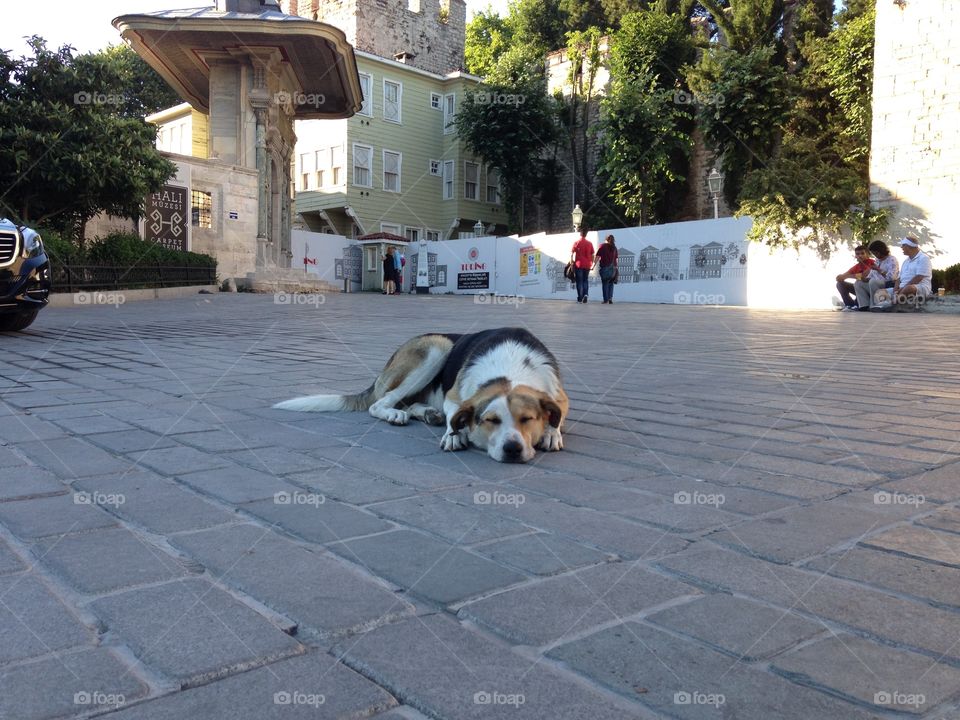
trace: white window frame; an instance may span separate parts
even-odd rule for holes
[[[439,241],[440,239],[440,232],[435,230],[425,229],[425,238],[428,242]]]
[[[443,161],[442,199],[447,200],[455,199],[455,162],[452,160]]]
[[[404,229],[404,236],[412,243],[418,243],[422,236],[423,229],[419,227],[406,226]],[[415,236],[411,237],[411,233],[415,233]]]
[[[357,114],[369,117],[373,117],[373,74],[360,72],[358,74],[360,78],[360,83],[363,96],[362,106]],[[364,83],[365,78],[369,87],[369,92],[365,92]]]
[[[452,93],[444,95],[443,106],[443,135],[455,133],[456,129],[453,124],[456,114],[456,102],[455,93]]]
[[[402,170],[402,152],[385,149],[382,152],[382,166],[383,170],[382,177],[383,189],[388,192],[393,192],[398,193],[402,192],[401,184]],[[387,154],[395,155],[397,158],[396,189],[392,189],[387,186]]]
[[[402,82],[383,78],[383,118],[385,121],[397,124],[402,124],[402,101],[403,87]],[[396,99],[397,114],[396,118],[389,118],[387,114],[387,89],[388,85],[393,85],[397,87],[397,101]]]
[[[380,232],[385,232],[400,236],[402,232],[402,226],[399,224],[384,222],[380,222]]]
[[[344,167],[343,156],[343,145],[330,146],[331,185],[336,186],[342,184],[343,171]],[[339,158],[337,157],[339,153]]]
[[[431,92],[430,95],[430,104],[431,108],[439,111],[443,109],[443,97],[441,93]]]
[[[480,164],[465,159],[464,164],[464,199],[467,200],[480,201],[480,194],[479,190],[480,186]],[[469,181],[468,172],[468,166],[473,165],[476,169],[475,181],[473,182],[474,188],[474,196],[469,195],[467,186]]]
[[[429,174],[432,176],[442,176],[442,162],[439,160],[429,160]]]
[[[486,202],[499,205],[502,203],[502,194],[501,177],[499,171],[495,168],[488,166],[486,170],[486,179],[484,195]],[[491,185],[490,182],[491,173],[495,173],[497,181],[495,185]],[[492,200],[490,198],[490,189],[494,189],[496,199]]]
[[[368,145],[358,143],[354,143],[352,147],[352,164],[353,170],[352,177],[353,185],[358,187],[373,188],[373,147]],[[369,165],[365,168],[368,172],[369,183],[365,184],[357,182],[357,151],[358,147],[369,152]]]

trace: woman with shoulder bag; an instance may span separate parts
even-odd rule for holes
[[[603,304],[612,304],[613,288],[618,278],[618,269],[617,265],[618,253],[613,234],[607,236],[604,243],[597,251],[594,266],[599,265],[599,273],[602,285]]]

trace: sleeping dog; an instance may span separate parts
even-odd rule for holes
[[[351,411],[368,410],[371,415],[396,425],[405,425],[411,417],[433,425],[447,424],[441,441],[441,449],[451,451],[463,449],[470,445],[486,450],[498,462],[527,462],[533,458],[537,447],[552,452],[563,447],[560,429],[570,404],[562,386],[556,359],[535,336],[522,328],[501,328],[470,334],[426,334],[411,339],[395,352],[373,384],[361,393],[353,395],[320,395],[297,398],[276,404],[274,408],[301,411]]]

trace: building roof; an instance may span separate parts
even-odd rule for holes
[[[212,7],[168,10],[151,13],[123,15],[114,19],[113,24],[133,49],[197,110],[209,113],[209,56],[278,53],[283,70],[304,95],[313,98],[322,98],[322,102],[293,102],[292,106],[296,119],[350,117],[361,108],[362,94],[353,49],[343,32],[333,26],[280,12],[276,5],[264,3],[249,13]],[[221,1],[221,7],[232,8],[239,4]]]
[[[372,241],[387,241],[408,244],[409,240],[405,237],[398,236],[398,235],[386,232],[379,232],[375,233],[363,235],[357,238],[357,242]]]

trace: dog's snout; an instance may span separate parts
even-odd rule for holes
[[[523,445],[519,442],[515,440],[509,440],[503,444],[503,452],[505,457],[509,460],[515,460],[521,457],[523,450]]]

